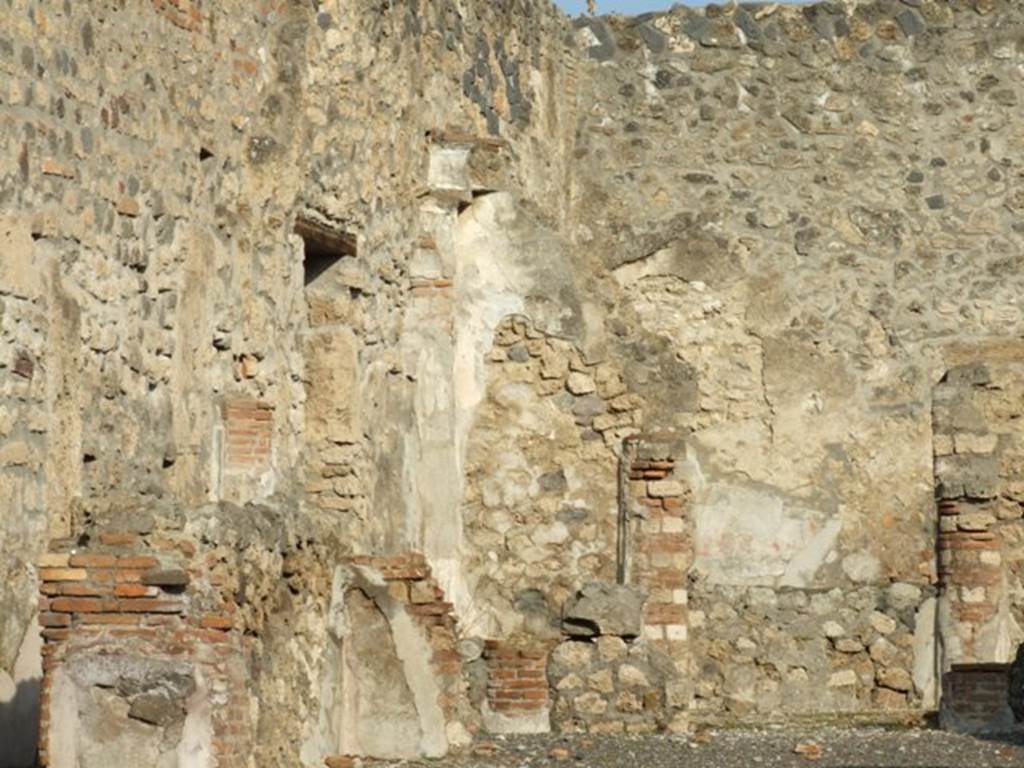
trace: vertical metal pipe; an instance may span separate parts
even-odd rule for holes
[[[639,438],[634,436],[624,438],[619,455],[618,480],[618,508],[616,553],[617,581],[618,585],[628,585],[631,576],[630,561],[630,526],[632,518],[632,509],[630,489],[630,474],[636,453],[636,448]]]

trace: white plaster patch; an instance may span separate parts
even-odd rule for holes
[[[860,583],[868,583],[876,580],[879,576],[881,569],[880,563],[876,557],[867,552],[861,551],[846,556],[842,561],[842,567],[844,572],[852,581]]]
[[[936,670],[937,663],[936,654],[936,636],[937,632],[936,615],[936,598],[927,598],[916,612],[913,645],[913,664],[912,675],[915,688],[922,699],[924,706],[933,707],[937,705]]]
[[[213,750],[212,703],[200,668],[196,670],[197,689],[189,701],[187,707],[188,713],[183,728],[181,739],[177,751],[177,768],[210,768],[214,763]]]
[[[494,734],[537,734],[550,732],[550,714],[547,708],[531,713],[526,713],[509,716],[495,711],[485,704],[482,713],[484,725],[487,731]]]
[[[470,184],[466,169],[469,156],[469,149],[460,147],[433,147],[430,152],[428,178],[428,182],[431,188],[435,190],[469,192]]]
[[[840,529],[840,521],[830,520],[820,511],[797,505],[770,491],[741,485],[720,484],[712,487],[706,497],[696,506],[696,568],[706,574],[713,583],[730,584],[761,584],[803,586],[809,583],[834,546]]]

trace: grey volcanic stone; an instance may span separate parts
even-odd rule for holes
[[[128,713],[128,717],[150,724],[160,726],[166,726],[185,719],[186,712],[182,702],[172,697],[165,690],[140,695],[132,702]]]
[[[583,587],[565,606],[563,612],[562,629],[565,634],[578,637],[612,636],[625,637],[635,637],[641,635],[644,598],[640,593],[628,587],[598,582],[594,582]]]

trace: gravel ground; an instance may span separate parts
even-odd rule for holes
[[[738,731],[710,731],[691,739],[673,736],[649,737],[574,737],[543,736],[498,738],[477,744],[469,754],[437,761],[373,762],[373,767],[426,766],[433,768],[526,768],[582,766],[601,768],[796,768],[962,768],[1024,768],[1024,733],[975,738],[930,730],[890,730],[873,728],[796,730],[781,728]]]

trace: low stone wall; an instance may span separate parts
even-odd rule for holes
[[[553,699],[551,715],[552,730],[563,733],[649,733],[668,729],[675,730],[685,729],[687,708],[689,703],[687,682],[676,668],[673,658],[657,643],[638,638],[630,642],[618,637],[606,636],[592,640],[568,639],[553,650],[547,668]]]
[[[790,716],[855,713],[901,718],[934,706],[935,684],[934,638],[935,626],[934,589],[900,582],[886,587],[867,586],[849,590],[818,590],[694,585],[690,592],[690,620],[694,683],[694,718],[708,720],[778,719]]]

